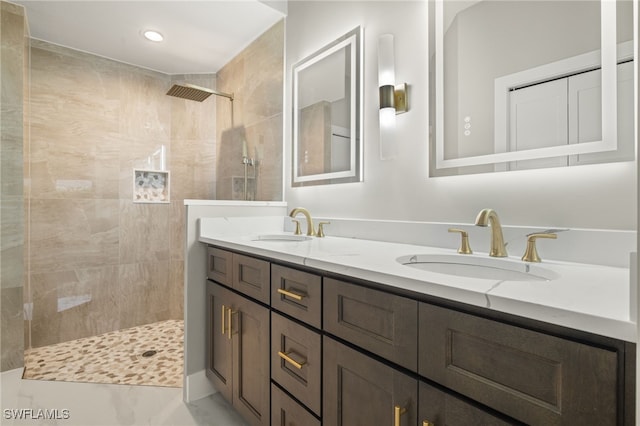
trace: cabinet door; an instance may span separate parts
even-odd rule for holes
[[[237,308],[232,316],[231,327],[232,325],[234,362],[233,375],[233,407],[252,425],[268,425],[270,421],[269,380],[269,339],[270,333],[268,309],[239,295],[235,295],[234,304]]]
[[[270,263],[266,261],[234,253],[232,258],[233,264],[233,288],[246,295],[266,304],[270,304]]]
[[[510,422],[503,420],[448,393],[439,390],[423,382],[419,382],[419,418],[418,426],[437,426],[441,425],[454,426],[467,426],[471,425],[482,426],[506,426],[520,423],[514,422]]]
[[[220,285],[207,281],[207,315],[206,334],[207,338],[206,351],[206,374],[213,383],[215,388],[230,402],[232,398],[232,343],[229,326],[229,316],[232,310],[233,299],[235,295]]]
[[[417,381],[393,368],[325,336],[323,340],[323,361],[324,365],[323,376],[323,424],[335,426],[402,426],[417,425]]]
[[[617,352],[603,349],[448,309],[420,303],[419,371],[421,375],[509,416],[528,424],[551,425],[584,425],[588,424],[609,425],[617,424]]]
[[[413,371],[417,370],[417,302],[407,298],[332,279],[324,278],[324,313],[323,328],[334,335],[372,352]]]

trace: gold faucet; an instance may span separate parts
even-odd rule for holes
[[[506,250],[501,225],[497,213],[492,209],[483,209],[478,215],[476,219],[475,225],[485,227],[489,225],[491,226],[492,233],[491,238],[491,246],[489,255],[493,257],[507,257],[508,255]]]
[[[310,236],[316,236],[316,234],[311,216],[308,210],[304,208],[300,207],[297,207],[292,210],[289,215],[291,218],[295,218],[299,213],[301,213],[305,216],[307,223],[307,235]]]

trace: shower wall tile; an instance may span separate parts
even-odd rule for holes
[[[257,200],[265,201],[282,199],[283,195],[282,191],[283,182],[282,171],[283,151],[282,142],[283,138],[282,115],[276,115],[261,121],[247,128],[247,135],[248,139],[254,141],[254,150],[252,154],[258,160],[256,170]]]
[[[183,201],[171,201],[170,220],[170,246],[171,250],[170,257],[171,261],[180,261],[184,260],[184,253],[186,242],[186,234],[185,230],[186,212]]]
[[[28,81],[28,74],[24,67],[25,62],[26,24],[23,7],[2,1],[0,1],[0,145],[0,263],[2,267],[0,271],[0,371],[23,367],[24,333],[23,298],[24,270],[24,183],[23,171],[24,167],[24,89]]]
[[[31,270],[33,274],[80,269],[109,265],[116,265],[118,261],[119,202],[115,200],[50,199],[31,199],[30,241],[31,247]]]
[[[148,262],[125,264],[121,264],[119,268],[119,290],[120,324],[121,328],[127,328],[143,324],[169,319],[170,315],[169,299],[170,295],[169,282],[169,261],[162,262]]]
[[[219,100],[217,106],[218,141],[217,156],[216,195],[217,199],[238,199],[238,191],[234,191],[234,178],[242,183],[244,174],[244,168],[239,160],[242,156],[242,136],[246,137],[249,156],[258,160],[257,166],[248,168],[250,178],[255,175],[255,180],[249,180],[249,187],[253,188],[249,198],[259,200],[282,200],[282,137],[284,38],[284,20],[269,29],[221,69],[218,73],[218,90],[235,93],[233,126],[223,110],[223,106]]]
[[[23,296],[23,288],[21,287],[4,288],[0,289],[0,371],[5,371],[23,366],[24,336]]]
[[[10,197],[22,199],[24,193],[22,171],[23,173],[23,109],[21,104],[14,103],[12,99],[6,99],[3,93],[0,105],[0,127],[1,131],[0,138],[0,189],[3,199]]]
[[[117,286],[112,285],[118,281],[118,265],[103,267],[34,274],[31,278],[31,286],[33,307],[32,312],[31,336],[32,346],[37,347],[99,334],[120,328]]]
[[[118,198],[119,192],[119,149],[118,136],[114,134],[105,134],[98,138],[83,139],[69,138],[65,139],[65,145],[57,144],[54,137],[34,134],[31,140],[31,193],[33,198],[90,198],[111,199]]]
[[[158,204],[134,203],[130,200],[120,200],[119,215],[119,259],[117,263],[122,264],[128,263],[168,261],[170,254],[170,241],[171,237],[169,220],[171,208],[170,204]]]
[[[119,95],[120,73],[112,61],[46,43],[33,40],[31,59],[31,84],[32,132],[45,131],[54,141],[75,136],[88,140],[101,137],[104,133],[111,134],[118,133],[121,113],[121,103]]]
[[[24,74],[23,70],[25,17],[23,8],[6,2],[2,2],[0,14],[0,38],[2,41],[1,51],[0,72],[2,76],[1,83],[1,94],[3,103],[8,100],[13,100],[14,103],[21,103],[22,99],[22,95]]]
[[[244,51],[245,59],[244,63],[245,79],[243,104],[244,114],[244,123],[248,126],[273,116],[282,114],[283,106],[283,82],[284,38],[284,21],[280,21],[268,30]]]
[[[2,268],[0,268],[0,285],[2,289],[23,287],[24,265],[24,203],[22,199],[8,199],[4,198],[0,204],[0,257],[2,260]]]
[[[165,94],[170,87],[170,77],[164,74],[120,64],[120,73],[121,77],[120,92],[121,102],[120,111],[122,115],[120,122],[120,133],[125,136],[155,140],[159,143],[168,144],[171,136],[171,98]]]
[[[216,147],[213,140],[188,140],[172,139],[169,167],[171,171],[171,184],[172,200],[197,199],[212,199],[214,192],[213,182],[215,174],[216,156]]]
[[[168,293],[169,305],[169,319],[184,319],[184,261],[176,261],[172,260],[170,263],[169,280],[169,289]]]

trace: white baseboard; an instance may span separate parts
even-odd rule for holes
[[[190,375],[185,376],[183,384],[183,400],[188,403],[204,398],[217,392],[209,380],[206,376],[205,370],[202,370]]]

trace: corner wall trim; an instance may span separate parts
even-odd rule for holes
[[[201,370],[193,374],[185,376],[183,384],[183,398],[184,402],[189,403],[204,398],[217,392],[209,380],[206,376],[205,370]]]

